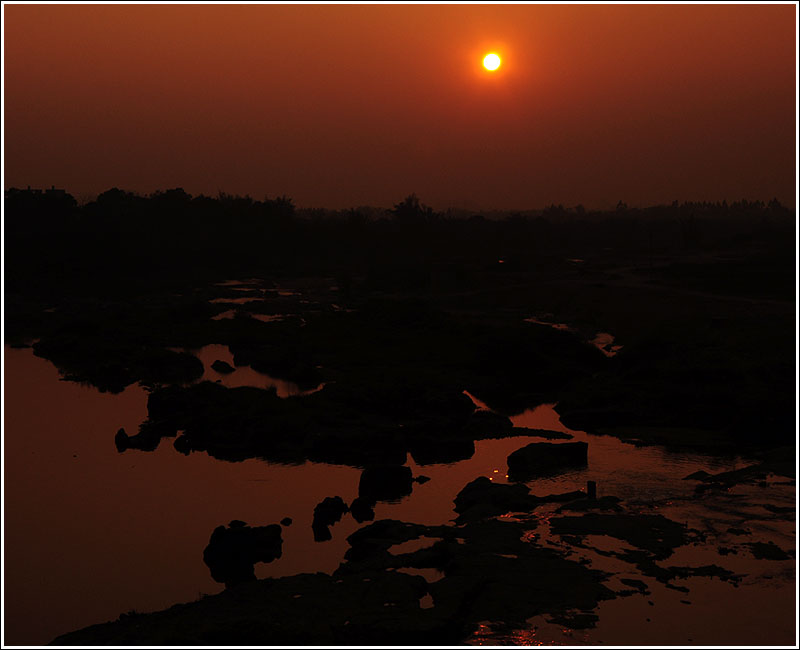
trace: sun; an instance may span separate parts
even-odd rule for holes
[[[501,64],[501,60],[499,56],[495,53],[490,53],[485,56],[483,60],[483,64],[486,69],[490,71],[494,71],[498,69]]]

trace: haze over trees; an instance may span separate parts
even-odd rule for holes
[[[114,187],[82,206],[69,193],[53,189],[45,191],[12,188],[5,192],[7,277],[9,287],[23,286],[34,277],[55,272],[59,283],[76,274],[102,272],[96,281],[132,279],[139,283],[152,272],[164,281],[164,272],[201,274],[210,269],[292,269],[297,272],[364,272],[377,266],[394,265],[431,268],[463,259],[493,263],[499,259],[525,267],[540,264],[547,255],[569,251],[578,257],[608,250],[658,254],[727,246],[745,242],[763,242],[780,247],[794,226],[793,212],[776,201],[690,202],[631,209],[621,201],[613,210],[601,211],[558,205],[528,212],[436,212],[412,193],[389,210],[358,208],[345,211],[299,210],[288,196],[258,199],[219,193],[218,197],[192,196],[179,187],[144,196]]]

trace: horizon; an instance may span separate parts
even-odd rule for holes
[[[235,194],[220,190],[213,194],[187,192],[182,186],[159,188],[147,193],[130,190],[117,186],[110,187],[95,194],[80,194],[51,184],[50,186],[34,187],[30,185],[23,187],[6,187],[3,194],[13,191],[41,193],[62,192],[74,198],[80,207],[96,201],[100,195],[113,190],[118,190],[137,198],[148,199],[172,191],[184,191],[189,195],[190,200],[202,197],[216,200],[222,198],[245,199],[260,202],[281,198],[288,199],[298,211],[342,212],[363,210],[390,211],[409,196],[416,196],[425,207],[430,207],[436,213],[465,212],[479,212],[508,214],[545,212],[553,208],[563,209],[568,212],[583,209],[588,213],[593,212],[603,213],[617,210],[618,203],[623,203],[625,210],[645,210],[686,205],[730,206],[743,203],[768,205],[777,200],[781,207],[796,210],[796,204],[787,205],[775,196],[769,198],[755,197],[724,198],[701,201],[674,199],[670,202],[646,204],[632,204],[621,198],[617,203],[604,206],[588,206],[582,203],[571,204],[555,203],[539,206],[500,208],[487,206],[469,207],[461,205],[447,205],[440,207],[431,205],[415,192],[408,193],[390,205],[374,205],[362,204],[343,207],[334,207],[315,205],[306,205],[296,202],[295,198],[281,193],[260,198],[246,194]]]

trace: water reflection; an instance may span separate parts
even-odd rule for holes
[[[5,642],[11,645],[45,644],[61,633],[117,617],[122,612],[155,610],[221,590],[201,560],[213,528],[237,518],[255,526],[276,523],[288,515],[294,523],[283,530],[283,556],[270,565],[257,565],[257,577],[335,570],[347,546],[345,537],[359,526],[350,518],[337,524],[335,538],[322,550],[314,546],[311,525],[314,506],[326,496],[337,493],[350,502],[357,495],[359,469],[308,463],[297,466],[272,465],[256,460],[233,463],[220,462],[202,454],[180,455],[167,443],[152,452],[117,453],[112,439],[119,426],[135,431],[146,416],[146,392],[136,385],[115,396],[59,379],[58,370],[29,351],[5,348],[5,454],[17,462],[5,464],[5,589],[15,596],[5,600]]]
[[[597,332],[592,339],[588,342],[597,348],[608,357],[613,357],[622,349],[623,345],[613,345],[615,337],[609,333],[605,332]],[[546,326],[556,330],[577,333],[579,329],[564,323],[556,323],[544,320],[534,317],[524,319],[525,322]]]
[[[612,495],[628,500],[647,502],[677,495],[690,495],[693,490],[693,483],[681,479],[702,466],[710,473],[733,470],[751,463],[740,457],[721,458],[693,453],[672,452],[660,447],[650,446],[638,447],[611,436],[592,435],[565,427],[561,422],[553,404],[545,404],[511,417],[514,427],[520,427],[544,429],[573,434],[573,441],[584,441],[589,445],[587,468],[570,469],[556,476],[542,477],[527,483],[535,494],[559,493],[584,488],[589,479],[597,482],[598,497]]]
[[[220,313],[210,318],[213,320],[223,320],[232,319],[239,317],[251,318],[265,322],[275,322],[284,320],[291,316],[288,314],[264,314],[244,312],[236,309],[231,309]],[[304,320],[300,318],[300,323],[303,324]]]
[[[542,320],[534,317],[523,319],[527,322],[547,326],[557,330],[574,332],[578,330],[566,324],[562,323],[555,323]]]
[[[260,302],[262,298],[255,296],[248,296],[237,298],[224,297],[216,298],[209,300],[210,303],[215,304],[245,304],[253,302]]]
[[[591,342],[591,343],[607,356],[612,357],[616,355],[617,353],[623,346],[614,344],[615,337],[609,333],[605,332],[598,332],[595,337]]]
[[[334,571],[348,547],[346,537],[361,526],[348,514],[332,528],[332,540],[315,545],[311,525],[315,506],[326,497],[339,496],[350,504],[357,495],[361,472],[357,468],[310,463],[290,467],[253,460],[236,463],[219,462],[200,452],[184,456],[165,443],[153,452],[116,452],[112,438],[119,427],[134,431],[146,416],[146,392],[136,385],[115,396],[59,379],[58,370],[28,350],[5,349],[5,450],[16,462],[5,465],[5,587],[15,596],[5,602],[7,644],[41,644],[66,631],[114,618],[131,609],[150,611],[219,591],[201,557],[213,529],[236,518],[258,527],[291,518],[293,524],[283,529],[283,556],[269,564],[256,564],[256,577],[292,575],[301,572]],[[741,506],[724,495],[681,501],[694,486],[681,478],[697,470],[716,472],[741,467],[746,460],[676,453],[653,447],[635,447],[612,437],[590,435],[564,427],[550,403],[524,412],[512,418],[515,426],[566,432],[589,444],[589,466],[529,482],[533,494],[542,495],[583,488],[589,479],[598,481],[598,496],[610,494],[658,508],[667,516],[718,532],[741,520]],[[454,520],[453,499],[466,483],[481,475],[506,483],[506,458],[512,451],[541,438],[518,436],[476,442],[473,457],[454,463],[417,466],[409,455],[408,464],[414,476],[425,475],[432,480],[414,485],[412,494],[398,503],[378,502],[374,516],[437,525]],[[234,361],[226,345],[209,345],[195,352],[205,364],[204,378],[231,386],[274,386],[282,398],[304,394],[294,385],[242,367],[225,376],[210,368],[214,360]],[[760,502],[781,497],[780,505],[793,502],[793,484],[766,493],[753,486],[737,487],[754,512],[749,526],[755,538],[773,538],[786,548],[793,548],[793,522],[755,516]],[[598,634],[585,638],[616,643],[673,640],[673,636],[624,634],[625,615],[638,616],[638,600],[632,610],[628,598],[602,604]],[[698,597],[718,598],[718,607],[688,608],[665,589],[658,630],[667,628],[670,618],[694,612],[723,621],[720,611],[730,600],[731,586],[704,578],[690,578],[698,583]],[[779,608],[778,596],[786,600],[786,577],[776,567],[773,593],[756,583],[739,604],[762,598]],[[514,632],[513,642],[582,642],[585,637],[546,636],[546,620],[536,628]],[[433,540],[417,540],[409,546],[394,546],[391,552],[406,552]],[[503,641],[502,633],[489,630],[482,640]],[[733,567],[748,561],[742,555],[732,557]],[[543,523],[551,514],[546,509],[540,515]],[[713,637],[697,632],[694,640]]]
[[[212,320],[223,320],[236,318],[235,317],[237,313],[237,310],[233,309],[232,310],[228,310],[220,313],[212,317]]]
[[[272,388],[276,390],[278,397],[284,398],[308,395],[323,389],[325,384],[323,383],[312,389],[302,390],[296,383],[271,376],[254,370],[248,366],[235,367],[234,373],[220,373],[213,369],[212,364],[219,359],[233,367],[233,355],[227,345],[211,344],[198,349],[188,350],[202,361],[205,371],[199,381],[208,381],[219,382],[229,388],[248,386],[266,389]]]

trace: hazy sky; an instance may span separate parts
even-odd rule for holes
[[[180,186],[192,193],[248,193],[257,198],[287,193],[299,206],[389,206],[413,191],[435,207],[534,208],[553,203],[606,207],[622,199],[635,206],[683,200],[758,198],[795,202],[795,5],[547,6],[390,5],[374,6],[5,5],[5,187],[57,185],[80,197],[116,186],[141,193]],[[484,72],[480,59],[491,50],[504,58],[498,73]]]

